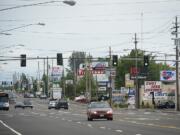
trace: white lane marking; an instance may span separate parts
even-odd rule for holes
[[[146,125],[152,126],[155,124],[152,123],[150,123]]]
[[[98,128],[105,129],[106,129],[106,127],[100,127]]]
[[[151,112],[144,112],[144,114],[151,114]]]
[[[75,116],[80,116],[82,114],[71,114]]]
[[[72,122],[72,120],[68,120],[68,122]]]
[[[162,113],[161,115],[165,116],[169,115],[167,113]]]
[[[40,116],[47,116],[47,114],[40,114]]]
[[[32,114],[37,115],[40,113],[32,112],[31,111]]]
[[[143,135],[141,134],[135,134],[138,135]]]
[[[6,124],[1,120],[0,119],[0,123],[2,123],[5,127],[9,129],[17,135],[22,135],[22,134],[12,128]]]
[[[132,123],[136,124],[138,122],[134,121],[129,121]]]
[[[137,120],[143,120],[141,121],[145,120],[149,120],[149,118],[137,118]]]
[[[62,112],[65,114],[69,114],[71,112]]]
[[[128,112],[129,115],[134,115],[136,113],[132,112]]]
[[[117,132],[122,133],[124,131],[120,130],[114,130]]]
[[[87,124],[89,125],[87,126],[92,128],[92,125],[91,124]]]
[[[75,123],[81,124],[81,122],[77,122]]]
[[[24,113],[19,113],[19,115],[24,115]]]
[[[0,114],[0,115],[9,117],[13,117],[13,115],[11,114]]]
[[[114,112],[114,114],[119,115],[124,113],[118,112]]]

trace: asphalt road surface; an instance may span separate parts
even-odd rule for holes
[[[158,110],[154,111],[148,110],[132,110],[124,109],[114,110],[114,121],[100,120],[87,121],[86,110],[86,105],[71,102],[70,105],[69,110],[59,109],[61,110],[56,110],[52,109],[48,110],[48,100],[32,99],[34,107],[33,109],[29,108],[23,109],[19,108],[15,110],[12,104],[9,111],[0,111],[0,135],[180,135],[180,112],[166,111]]]

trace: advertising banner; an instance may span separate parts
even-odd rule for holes
[[[176,80],[176,71],[166,70],[162,70],[164,71],[160,71],[160,81],[162,81],[171,82]]]
[[[161,91],[161,82],[159,81],[145,81],[145,92],[150,92]]]

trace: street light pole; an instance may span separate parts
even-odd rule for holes
[[[5,30],[0,31],[0,34],[10,34],[5,32],[7,32],[12,31],[18,29],[25,28],[23,27],[28,27],[34,25],[44,26],[46,24],[42,23],[38,22],[40,23],[36,23],[24,25],[17,27]]]
[[[55,0],[51,1],[37,3],[22,5],[20,5],[12,7],[1,9],[0,10],[1,11],[11,10],[14,9],[26,7],[36,6],[41,5],[52,3],[54,3],[61,2],[70,6],[73,6],[77,3],[75,1],[71,0],[62,0],[64,1],[60,0]]]

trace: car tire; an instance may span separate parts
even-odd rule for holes
[[[114,119],[112,118],[108,118],[106,119],[112,121]]]
[[[88,121],[93,121],[93,118],[89,118],[88,116]]]

